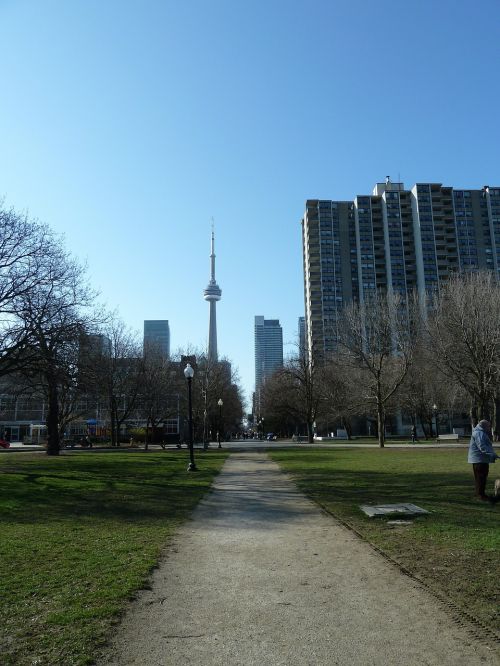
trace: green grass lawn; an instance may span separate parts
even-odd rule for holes
[[[358,531],[361,535],[425,582],[432,588],[484,623],[500,632],[500,503],[493,507],[474,499],[471,466],[466,463],[467,452],[463,449],[432,450],[412,449],[383,449],[277,450],[270,453],[271,457],[289,471],[302,491]],[[358,509],[361,504],[394,503],[412,502],[431,512],[428,516],[417,518],[410,527],[390,528],[386,518],[368,518]],[[493,479],[500,476],[500,464],[490,466],[489,492],[493,491]]]
[[[162,547],[177,525],[187,517],[211,484],[227,456],[226,452],[212,452],[198,456],[199,472],[187,474],[187,451],[176,452],[101,453],[79,452],[49,458],[43,454],[5,454],[0,457],[0,661],[3,666],[13,665],[64,666],[92,663],[92,657],[127,602],[146,582],[153,566],[157,563]]]

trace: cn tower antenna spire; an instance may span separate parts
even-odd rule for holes
[[[214,220],[212,216],[211,221],[212,232],[211,235],[211,253],[210,257],[211,261],[211,275],[210,284],[216,284],[215,277],[215,243],[214,224]]]
[[[217,344],[216,307],[216,303],[221,299],[221,290],[218,285],[215,278],[215,242],[214,221],[212,217],[211,223],[212,227],[211,238],[211,244],[210,265],[211,267],[209,284],[204,291],[204,299],[208,301],[210,305],[209,320],[208,360],[216,363],[218,359]]]

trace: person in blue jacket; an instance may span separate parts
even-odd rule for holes
[[[486,420],[481,420],[473,430],[470,442],[468,457],[468,463],[472,463],[475,483],[476,494],[481,500],[494,502],[497,499],[486,494],[486,486],[489,470],[489,464],[495,462],[499,457],[492,447],[492,435],[490,422]]]

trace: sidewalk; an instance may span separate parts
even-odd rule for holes
[[[101,664],[120,666],[176,666],[191,665],[374,666],[499,666],[499,658],[456,624],[433,597],[297,491],[286,475],[263,453],[248,452],[231,454],[212,490],[167,548],[165,556],[152,578],[152,589],[141,593],[118,628]]]

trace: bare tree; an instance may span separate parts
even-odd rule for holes
[[[23,320],[18,315],[19,302],[33,297],[38,288],[46,289],[51,277],[52,265],[50,260],[54,247],[59,243],[47,226],[14,211],[3,209],[0,201],[0,377],[16,371],[30,363],[32,359],[32,348],[28,343],[31,332]]]
[[[436,363],[428,338],[425,334],[416,343],[413,363],[398,393],[397,404],[410,417],[412,424],[416,426],[420,423],[426,439],[434,436],[434,420],[440,414],[448,414],[450,421],[452,413],[457,410],[464,411],[464,392],[456,381],[444,375],[440,368]],[[434,405],[438,405],[439,413],[435,412]]]
[[[353,372],[351,368],[346,368],[334,354],[325,365],[322,375],[322,389],[324,400],[324,417],[330,422],[338,422],[346,431],[349,440],[352,435],[352,418],[365,413],[366,406],[359,393],[359,383],[357,379],[359,372]]]
[[[284,367],[276,372],[263,388],[262,399],[265,414],[269,412],[279,414],[283,417],[306,425],[308,440],[311,444],[314,440],[314,432],[313,425],[324,402],[324,396],[321,381],[321,371],[318,366],[313,353],[310,359],[303,349],[298,355],[290,358],[285,362]]]
[[[233,370],[231,374],[230,381],[225,384],[219,398],[223,400],[223,407],[219,408],[216,416],[217,422],[217,426],[220,430],[221,439],[225,433],[229,434],[240,431],[244,412],[244,402],[243,393],[238,374]]]
[[[60,345],[57,355],[57,385],[59,441],[61,443],[70,424],[76,420],[84,417],[88,418],[89,408],[89,403],[85,385],[82,380],[81,343],[82,336],[68,339],[65,343]],[[24,396],[36,397],[40,400],[48,398],[48,386],[45,373],[40,370],[40,359],[34,358],[30,366],[24,368],[20,375],[26,380],[23,391]],[[85,325],[82,320],[82,330]],[[48,361],[45,359],[44,364]]]
[[[147,451],[149,439],[148,435],[151,428],[152,437],[159,424],[176,415],[178,408],[178,399],[180,388],[180,376],[172,361],[168,359],[157,345],[149,343],[144,350],[143,373],[140,391],[139,412],[146,422],[145,447]]]
[[[89,388],[93,385],[98,389],[99,393],[97,397],[107,408],[110,424],[112,446],[119,446],[121,429],[123,425],[136,411],[139,404],[140,392],[144,378],[144,362],[141,345],[137,335],[131,331],[114,312],[100,331],[99,343],[94,348],[88,382]]]
[[[68,255],[62,245],[53,245],[46,259],[47,278],[36,285],[36,290],[29,290],[21,294],[16,300],[16,315],[20,324],[27,331],[27,354],[31,361],[26,373],[38,382],[42,378],[44,383],[47,397],[47,434],[48,438],[47,453],[51,455],[58,455],[60,447],[60,396],[61,386],[74,371],[77,361],[75,350],[87,324],[84,311],[89,310],[96,296],[89,288],[86,278],[86,269],[74,259]]]
[[[270,431],[286,433],[287,436],[293,435],[305,422],[302,410],[298,400],[298,396],[295,385],[291,377],[280,370],[279,370],[269,377],[262,388],[261,399],[261,411],[264,416]]]
[[[237,374],[235,373],[229,360],[224,358],[214,362],[203,356],[200,360],[200,369],[203,375],[202,395],[206,412],[206,418],[205,431],[210,431],[213,439],[218,435],[224,440],[224,430],[235,428],[239,429],[243,414],[241,391]],[[223,404],[219,409],[219,399]],[[205,432],[205,437],[208,437],[208,432]]]
[[[496,393],[499,381],[500,335],[500,286],[492,271],[452,277],[443,288],[436,302],[427,327],[436,361],[445,374],[459,383],[470,397],[472,405],[471,418],[473,424],[483,418],[491,418],[494,411]]]
[[[240,430],[243,413],[243,399],[238,374],[233,367],[231,361],[225,358],[215,361],[210,360],[205,353],[191,349],[180,356],[189,361],[195,368],[195,375],[193,381],[192,403],[193,409],[193,420],[196,438],[207,446],[211,436],[215,438],[217,431],[221,430],[221,438],[224,432]],[[185,403],[185,391],[181,391],[181,403],[184,411],[188,410]],[[223,405],[220,410],[218,403],[219,399],[223,401]]]
[[[373,407],[377,415],[377,425],[379,446],[383,448],[385,440],[386,407],[402,383],[412,362],[413,344],[410,328],[411,314],[408,307],[397,294],[377,291],[371,298],[363,303],[352,303],[344,308],[339,322],[338,333],[340,360],[348,371],[359,373],[359,392],[364,402]]]

